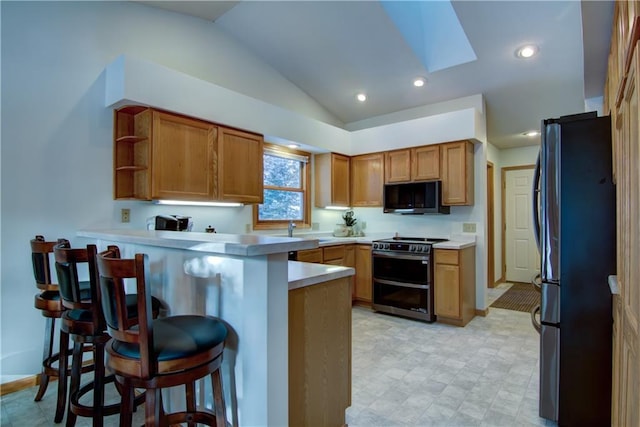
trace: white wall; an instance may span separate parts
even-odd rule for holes
[[[505,167],[527,165],[535,165],[539,149],[539,145],[532,146],[529,146],[517,148],[504,149],[499,151],[500,165],[501,168]]]
[[[112,197],[112,111],[104,106],[105,86],[104,68],[119,55],[125,53],[168,66],[298,112],[320,120],[337,122],[303,92],[220,32],[209,22],[129,2],[0,2],[2,41],[2,140],[1,197],[3,226],[1,232],[2,263],[1,298],[1,382],[12,376],[31,375],[39,371],[42,350],[44,319],[33,306],[34,282],[30,264],[29,241],[35,234],[42,234],[49,239],[68,237],[76,244],[75,232],[79,229],[94,227],[120,227],[119,212],[121,207],[132,207],[130,227],[142,228],[146,217],[160,212],[189,214],[196,218],[196,230],[212,224],[222,231],[243,232],[245,223],[251,223],[251,209],[180,208],[160,207],[138,202],[113,202]]]
[[[212,224],[219,232],[244,233],[246,224],[251,224],[252,208],[162,207],[143,202],[112,200],[112,110],[105,107],[105,67],[122,53],[168,67],[273,105],[336,126],[341,125],[305,94],[219,31],[209,22],[129,2],[0,2],[1,12],[2,116],[1,199],[3,226],[1,230],[2,268],[1,277],[0,344],[1,382],[16,376],[36,374],[40,368],[44,319],[33,306],[34,288],[28,241],[36,234],[43,234],[48,240],[66,236],[74,245],[87,243],[75,237],[76,230],[99,227],[143,228],[147,217],[161,213],[174,213],[193,216],[195,231]],[[477,277],[486,277],[484,249],[484,216],[486,200],[484,116],[477,110],[466,110],[460,117],[471,117],[473,126],[464,126],[466,138],[476,135],[476,205],[469,207],[453,208],[449,217],[388,217],[373,209],[358,210],[357,215],[367,222],[368,230],[380,227],[407,234],[416,231],[432,235],[447,235],[461,231],[462,222],[477,222]],[[321,223],[321,229],[330,230],[339,219],[339,213],[314,209],[314,222]],[[119,222],[120,208],[131,208],[131,221],[127,226]],[[483,307],[484,295],[480,289],[477,306]],[[403,123],[397,129],[411,127],[411,123]],[[188,99],[178,99],[183,104],[190,104]],[[413,123],[430,123],[429,118]]]
[[[497,149],[494,145],[489,143],[487,146],[487,161],[493,163],[493,181],[494,185],[493,192],[494,198],[487,203],[493,203],[494,221],[494,231],[493,235],[494,245],[494,277],[489,279],[494,282],[500,279],[501,275],[502,256],[501,255],[502,248],[501,229],[502,213],[500,208],[501,204],[501,163],[501,151]]]

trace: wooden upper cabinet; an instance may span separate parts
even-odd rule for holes
[[[459,141],[440,145],[440,150],[442,170],[442,201],[444,205],[473,205],[474,201],[474,149],[473,144],[469,141]]]
[[[263,136],[220,126],[218,135],[217,159],[218,199],[225,201],[242,202],[259,204],[263,202]]]
[[[440,145],[430,145],[411,149],[411,177],[413,181],[417,181],[436,180],[440,178]]]
[[[201,201],[212,200],[216,198],[214,187],[215,180],[214,171],[215,144],[217,129],[213,124],[198,120],[162,112],[153,111],[152,199],[161,199],[192,200]]]
[[[334,153],[324,153],[314,155],[315,207],[340,206],[350,206],[350,157]]]
[[[370,207],[383,206],[384,166],[384,153],[369,154],[351,157],[351,206]]]
[[[385,183],[399,183],[421,181],[436,180],[440,178],[440,145],[430,145],[407,149],[390,151],[385,153]]]
[[[263,203],[263,135],[228,128],[201,120],[142,106],[126,106],[114,111],[114,199],[144,200],[225,201],[252,203]]]
[[[384,164],[385,170],[385,183],[394,183],[411,182],[411,149],[405,149],[403,150],[397,150],[385,152],[385,160]]]

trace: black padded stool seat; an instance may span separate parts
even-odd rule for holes
[[[175,316],[153,320],[150,315],[151,304],[148,265],[145,254],[136,254],[134,259],[121,259],[118,247],[110,246],[108,250],[100,253],[98,257],[98,267],[103,311],[109,334],[113,339],[106,344],[107,362],[110,369],[115,372],[117,381],[122,385],[122,402],[120,426],[131,427],[134,388],[146,388],[145,415],[145,426],[164,426],[183,423],[193,426],[197,423],[226,427],[225,407],[220,370],[227,331],[225,324],[220,319],[208,316],[188,315]],[[164,410],[160,389],[184,384],[186,396],[186,411],[167,414]],[[205,409],[196,409],[195,381],[210,375],[212,383],[215,413]],[[132,324],[126,317],[127,308],[122,304],[124,292],[124,279],[135,279],[137,292],[140,297],[138,301],[138,324]]]
[[[153,325],[153,332],[154,352],[157,356],[159,369],[158,374],[172,371],[171,364],[162,362],[171,362],[178,359],[186,359],[196,356],[201,357],[203,352],[212,351],[219,354],[227,335],[227,330],[223,323],[218,319],[210,317],[191,315],[180,315],[154,320]],[[109,352],[132,360],[122,363],[119,367],[123,374],[140,375],[140,346],[133,343],[113,341],[109,348]]]

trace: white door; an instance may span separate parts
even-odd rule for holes
[[[533,231],[532,206],[532,190],[533,168],[529,169],[523,169],[507,170],[505,174],[505,218],[506,282],[530,282],[534,274],[539,271],[540,261]]]

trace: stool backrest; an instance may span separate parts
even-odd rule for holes
[[[53,248],[58,243],[55,241],[49,241],[48,243],[42,235],[36,235],[35,238],[30,241],[32,254],[32,264],[36,286],[41,290],[58,290],[58,285],[52,282],[51,266],[50,261],[50,256],[53,252]]]
[[[65,307],[71,309],[83,309],[92,310],[93,314],[93,321],[96,326],[101,326],[104,330],[104,321],[99,303],[100,299],[97,277],[96,261],[97,249],[96,245],[91,244],[86,246],[86,248],[71,248],[68,240],[60,239],[54,247],[54,251],[55,267],[58,279],[60,296]],[[88,272],[90,287],[90,300],[84,299],[78,272],[78,266],[85,266]]]
[[[98,254],[97,263],[103,313],[106,320],[108,334],[115,340],[125,342],[138,344],[140,349],[141,373],[146,378],[153,376],[157,370],[153,349],[153,331],[151,297],[150,285],[145,278],[149,277],[148,268],[148,257],[144,254],[136,254],[134,259],[121,259],[119,248],[115,246],[109,246],[107,250]],[[134,279],[136,283],[138,317],[131,317],[127,310],[126,297],[125,279]]]

